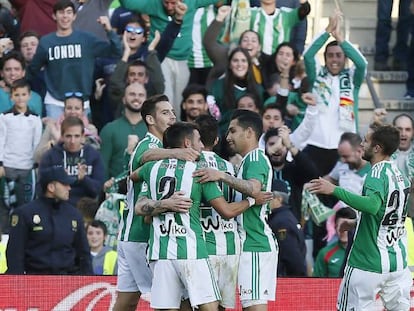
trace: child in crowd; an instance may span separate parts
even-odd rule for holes
[[[93,270],[95,275],[117,275],[117,252],[113,250],[110,246],[105,246],[104,243],[107,233],[107,227],[102,221],[94,220],[86,226],[87,236],[88,241],[92,258],[92,262]]]
[[[25,198],[25,193],[24,186],[34,166],[33,154],[36,147],[39,143],[42,131],[42,123],[40,117],[31,112],[28,107],[28,103],[31,92],[28,82],[25,79],[15,80],[11,87],[11,98],[14,104],[12,108],[8,111],[0,114],[0,178],[5,176],[8,182],[14,182],[14,188],[16,196],[16,202],[13,207],[18,207],[32,198]]]

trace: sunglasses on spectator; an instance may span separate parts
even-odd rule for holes
[[[66,99],[75,97],[76,98],[84,99],[83,98],[83,93],[81,92],[66,92],[64,95]]]
[[[130,32],[128,33],[142,34],[144,31],[145,30],[141,27],[126,26],[125,31]]]

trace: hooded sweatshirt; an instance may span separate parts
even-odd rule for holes
[[[69,152],[63,149],[63,143],[59,143],[45,153],[40,162],[40,167],[46,167],[54,165],[63,165],[67,171],[68,175],[76,177],[75,183],[71,185],[69,203],[75,206],[81,197],[85,197],[94,198],[98,196],[103,186],[105,175],[103,162],[99,152],[89,145],[83,145],[81,149],[77,152]],[[78,173],[78,162],[87,165],[87,171],[85,177],[81,180],[77,179]]]

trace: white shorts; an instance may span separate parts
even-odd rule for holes
[[[235,309],[236,294],[237,278],[239,263],[239,255],[227,255],[222,256],[210,255],[209,259],[214,275],[214,276],[217,281],[220,292],[222,298],[220,302],[220,305],[225,308]]]
[[[152,283],[152,273],[148,265],[146,254],[148,243],[134,242],[118,241],[117,247],[118,257],[118,267],[117,286],[117,290],[121,292],[137,292],[146,293],[150,292]]]
[[[241,303],[243,308],[246,308],[253,305],[267,304],[267,301],[274,301],[276,292],[277,265],[278,261],[278,251],[273,251],[269,252],[241,252],[240,259],[238,277],[239,291]]]
[[[179,309],[183,297],[188,294],[192,306],[200,305],[212,302],[219,301],[221,298],[217,283],[215,279],[208,259],[195,259],[187,260],[181,259],[179,260],[159,260],[155,261],[153,266],[154,270],[153,284],[151,290],[151,308],[158,309]]]
[[[380,296],[387,310],[395,310],[404,311],[410,309],[410,291],[412,283],[412,279],[408,268],[402,271],[387,273],[383,274],[370,272],[347,266],[346,265],[344,276],[341,283],[338,295],[337,306],[337,310],[341,311],[350,310],[367,311],[375,309],[375,304],[377,293]]]

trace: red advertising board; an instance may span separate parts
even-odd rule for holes
[[[112,310],[116,297],[116,277],[79,277],[57,276],[15,276],[1,275],[0,280],[0,311],[64,311],[73,310],[77,311],[94,310]],[[269,310],[279,310],[290,311],[303,310],[308,311],[335,310],[335,302],[340,279],[299,278],[279,278],[277,286],[277,301],[269,304]],[[137,310],[150,310],[149,303],[142,298]],[[412,295],[411,310],[414,310],[414,288],[412,288]],[[382,310],[380,301],[378,301],[378,310]],[[235,309],[241,310],[239,303]]]

